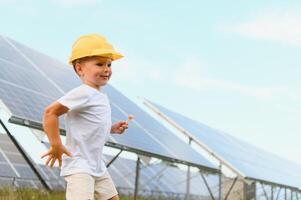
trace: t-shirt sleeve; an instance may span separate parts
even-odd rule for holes
[[[72,90],[57,100],[59,103],[65,106],[70,110],[68,111],[77,110],[83,108],[87,103],[89,99],[90,96],[88,92],[84,90],[79,87]]]

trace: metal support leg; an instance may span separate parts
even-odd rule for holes
[[[187,173],[186,185],[186,189],[185,200],[189,200],[190,192],[190,181],[191,177],[190,176],[190,166],[188,166]]]
[[[202,172],[200,171],[201,176],[204,182],[206,187],[207,187],[209,193],[212,200],[216,200],[215,199],[209,186]]]
[[[123,151],[124,150],[120,150],[120,152],[105,166],[108,168],[109,168],[109,167],[119,156]]]
[[[139,199],[138,198],[139,183],[140,171],[140,162],[141,164],[140,159],[140,157],[138,156],[136,164],[136,173],[135,184],[134,199],[135,200]]]
[[[276,198],[276,200],[278,200],[280,193],[280,192],[282,189],[283,188],[279,188]]]
[[[266,199],[269,200],[267,193],[262,183],[260,183],[264,192]]]
[[[274,200],[274,186],[271,186],[271,200]]]
[[[186,189],[185,198],[183,199],[188,200],[189,200],[190,192],[190,178],[191,180],[190,175],[190,166],[188,166],[187,172],[187,176],[186,181],[187,179],[186,184]],[[189,137],[189,142],[188,142],[191,147],[191,145],[192,139],[190,138]]]
[[[287,188],[285,188],[285,200],[287,200]]]
[[[219,189],[218,187],[219,191],[219,200],[222,200],[222,165],[220,162],[219,167],[220,172],[219,177]]]
[[[254,200],[257,200],[257,182],[253,183],[255,184],[255,195]]]

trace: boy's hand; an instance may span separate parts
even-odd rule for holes
[[[111,129],[111,133],[113,133],[122,134],[128,127],[128,122],[126,121],[122,121],[118,122],[112,125]]]
[[[48,156],[47,161],[46,159],[45,165],[48,166],[53,167],[56,160],[58,160],[59,164],[59,167],[61,167],[62,163],[62,155],[65,154],[71,157],[72,155],[66,148],[65,146],[61,144],[62,145],[52,146],[51,146],[49,150],[44,154],[43,154],[41,158]]]

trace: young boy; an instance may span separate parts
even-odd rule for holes
[[[110,176],[102,159],[102,153],[103,147],[110,133],[123,133],[128,127],[127,121],[118,122],[112,125],[111,120],[111,111],[109,101],[106,95],[101,92],[101,87],[107,84],[112,74],[111,62],[124,56],[115,51],[105,38],[97,34],[83,35],[74,43],[69,63],[73,65],[75,71],[82,81],[82,85],[72,90],[46,108],[43,117],[43,126],[51,145],[50,149],[41,158],[47,157],[46,164],[52,168],[57,159],[61,170],[61,174],[67,182],[66,195],[66,200],[90,200],[94,199],[101,200],[118,200],[118,194]],[[63,145],[59,136],[59,117],[65,113],[67,113],[65,118],[66,136],[66,146]]]

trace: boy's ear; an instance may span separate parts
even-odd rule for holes
[[[82,73],[82,65],[78,62],[76,62],[74,66],[74,69],[76,73],[80,76]]]

